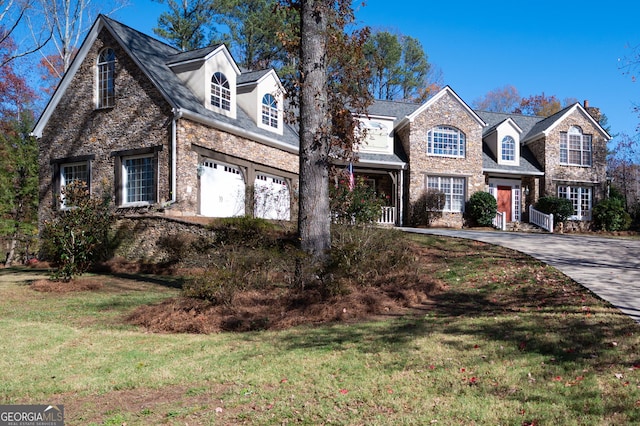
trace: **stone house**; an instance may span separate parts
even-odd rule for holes
[[[46,219],[53,210],[65,207],[61,193],[66,183],[76,179],[87,182],[91,193],[111,193],[116,206],[124,212],[155,211],[174,216],[202,215],[220,217],[248,214],[271,219],[289,219],[295,214],[298,164],[298,134],[283,121],[284,90],[274,70],[244,72],[239,69],[225,46],[213,46],[189,52],[182,52],[104,16],[99,16],[89,32],[70,68],[36,124],[33,134],[39,138],[40,200],[40,221]]]
[[[568,198],[574,205],[574,214],[570,219],[577,221],[589,221],[592,207],[605,197],[607,188],[606,165],[606,145],[611,136],[598,124],[598,109],[576,103],[547,118],[472,110],[448,85],[422,105],[377,100],[362,121],[369,131],[355,167],[355,175],[365,175],[377,187],[394,194],[386,216],[395,224],[407,224],[410,207],[428,189],[444,192],[446,201],[442,214],[432,225],[459,228],[465,224],[464,215],[465,204],[473,192],[484,191],[493,194],[498,202],[498,211],[505,214],[507,222],[528,221],[528,208],[542,196],[556,196]],[[371,152],[384,146],[395,154],[396,161],[383,161]],[[380,179],[386,173],[393,179]]]
[[[68,181],[84,180],[93,194],[108,193],[122,212],[152,212],[173,216],[227,217],[247,214],[270,219],[290,220],[296,217],[300,136],[283,120],[285,92],[274,70],[241,71],[224,45],[183,52],[102,15],[94,23],[71,66],[35,126],[33,134],[39,138],[40,194],[40,220],[45,220],[55,209],[64,208],[63,188]],[[606,192],[605,146],[610,137],[586,105],[575,104],[547,118],[473,111],[448,85],[423,104],[376,101],[360,119],[366,135],[354,164],[355,175],[361,177],[378,192],[388,196],[380,223],[407,225],[411,206],[428,189],[444,192],[446,201],[436,226],[463,227],[465,203],[475,191],[492,192],[509,222],[526,221],[527,207],[544,194],[566,197],[574,203],[575,219],[588,221],[591,208]]]

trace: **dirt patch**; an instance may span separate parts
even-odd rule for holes
[[[126,319],[130,324],[142,326],[152,332],[169,333],[213,333],[223,331],[246,331],[266,329],[279,330],[306,324],[319,324],[333,322],[359,321],[383,315],[401,315],[427,302],[430,296],[440,291],[444,286],[437,281],[424,277],[410,284],[400,286],[392,284],[384,286],[353,286],[347,289],[344,294],[327,298],[314,290],[295,291],[278,288],[238,292],[229,305],[215,305],[209,302],[192,298],[180,297],[169,299],[157,305],[139,307]]]

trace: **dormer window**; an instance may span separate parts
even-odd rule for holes
[[[262,122],[263,124],[274,128],[278,128],[278,117],[277,102],[274,96],[270,94],[265,94],[262,99]]]
[[[516,144],[514,138],[510,136],[506,136],[502,139],[501,146],[501,159],[504,161],[512,162],[516,160]]]
[[[215,107],[220,108],[227,111],[231,111],[231,94],[230,85],[228,80],[225,75],[219,72],[215,72],[213,76],[211,82],[211,105]]]
[[[115,70],[116,58],[114,50],[110,48],[103,49],[98,57],[97,68],[97,108],[110,108],[115,106]]]

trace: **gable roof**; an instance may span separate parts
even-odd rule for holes
[[[450,86],[445,86],[445,87],[438,92],[438,93],[421,105],[417,109],[407,116],[408,121],[411,122],[420,114],[446,95],[452,96],[467,112],[480,126],[485,127],[487,126],[487,123],[473,110],[453,91]]]
[[[556,113],[538,122],[529,132],[527,136],[523,139],[523,143],[526,143],[547,135],[552,130],[567,117],[577,110],[580,113],[598,129],[605,138],[606,140],[610,140],[611,138],[607,131],[603,129],[600,125],[584,108],[580,103],[575,103],[568,106]]]
[[[228,52],[226,47],[220,45],[196,50],[192,52],[182,52],[175,48],[103,15],[99,15],[89,32],[74,60],[35,126],[32,134],[37,137],[41,137],[45,126],[96,39],[103,29],[107,30],[153,84],[170,106],[177,118],[183,117],[210,126],[292,152],[299,152],[299,136],[292,127],[285,124],[283,135],[276,138],[273,132],[260,128],[242,108],[238,107],[237,117],[234,119],[207,109],[196,96],[171,69],[170,65],[196,60],[203,60],[221,49]],[[238,68],[232,60],[233,67]]]

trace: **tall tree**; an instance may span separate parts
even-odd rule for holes
[[[401,80],[400,85],[402,89],[402,99],[416,101],[420,100],[422,91],[429,86],[428,79],[431,67],[426,54],[419,40],[409,36],[402,36]]]
[[[338,156],[345,158],[352,156],[354,146],[358,143],[352,111],[364,113],[371,100],[366,87],[370,77],[364,66],[364,53],[362,47],[368,35],[368,29],[345,32],[346,25],[355,22],[350,0],[282,0],[284,6],[299,11],[300,20],[298,28],[284,33],[283,45],[294,55],[299,57],[299,68],[289,81],[289,94],[293,107],[299,109],[300,147],[299,181],[300,185],[298,228],[302,248],[310,257],[314,264],[323,267],[328,258],[331,246],[329,196],[329,171],[333,160]]]
[[[207,45],[206,33],[210,28],[210,22],[212,18],[212,0],[154,0],[160,3],[166,3],[170,11],[162,13],[158,19],[158,26],[153,28],[153,32],[157,35],[167,40],[174,46],[183,51],[193,50]]]
[[[473,102],[473,107],[479,110],[503,113],[512,113],[520,106],[521,98],[516,88],[511,85],[504,85],[506,86],[489,91],[484,97],[477,99]]]
[[[623,133],[617,137],[608,156],[608,173],[612,180],[612,185],[623,195],[627,211],[631,211],[633,205],[640,202],[640,147],[637,140]]]
[[[211,38],[211,43],[226,43],[239,65],[249,70],[264,69],[272,66],[277,69],[281,69],[287,62],[286,53],[282,45],[280,34],[284,29],[289,27],[287,23],[299,18],[294,10],[285,8],[279,8],[277,0],[212,0],[213,21],[222,29]]]
[[[397,36],[386,31],[381,31],[373,34],[367,41],[365,45],[365,53],[372,71],[371,91],[376,94],[377,99],[383,99],[390,100],[395,98],[397,86],[400,82],[400,59],[402,55],[402,48]]]
[[[31,34],[20,39],[20,43],[12,43],[13,50],[6,52],[0,62],[0,67],[4,66],[16,59],[30,54],[36,52],[41,49],[48,43],[51,38],[52,32],[49,26],[33,25],[40,15],[38,0],[4,0],[0,2],[0,45],[5,44],[9,40],[15,40],[18,33]]]
[[[29,107],[31,101],[35,96],[23,77],[14,70],[13,63],[9,61],[0,70],[0,235],[10,240],[10,249],[5,263],[9,265],[13,262],[15,250],[19,241],[28,241],[34,234],[37,205],[37,143],[28,135],[34,123],[33,114]],[[6,37],[0,45],[0,61],[5,60],[14,50],[12,39]]]
[[[367,41],[364,49],[372,75],[370,86],[371,92],[375,94],[378,99],[416,101],[423,101],[425,89],[430,86],[429,79],[431,66],[427,61],[427,56],[419,40],[409,36],[393,34],[387,31],[380,31],[373,34]]]

